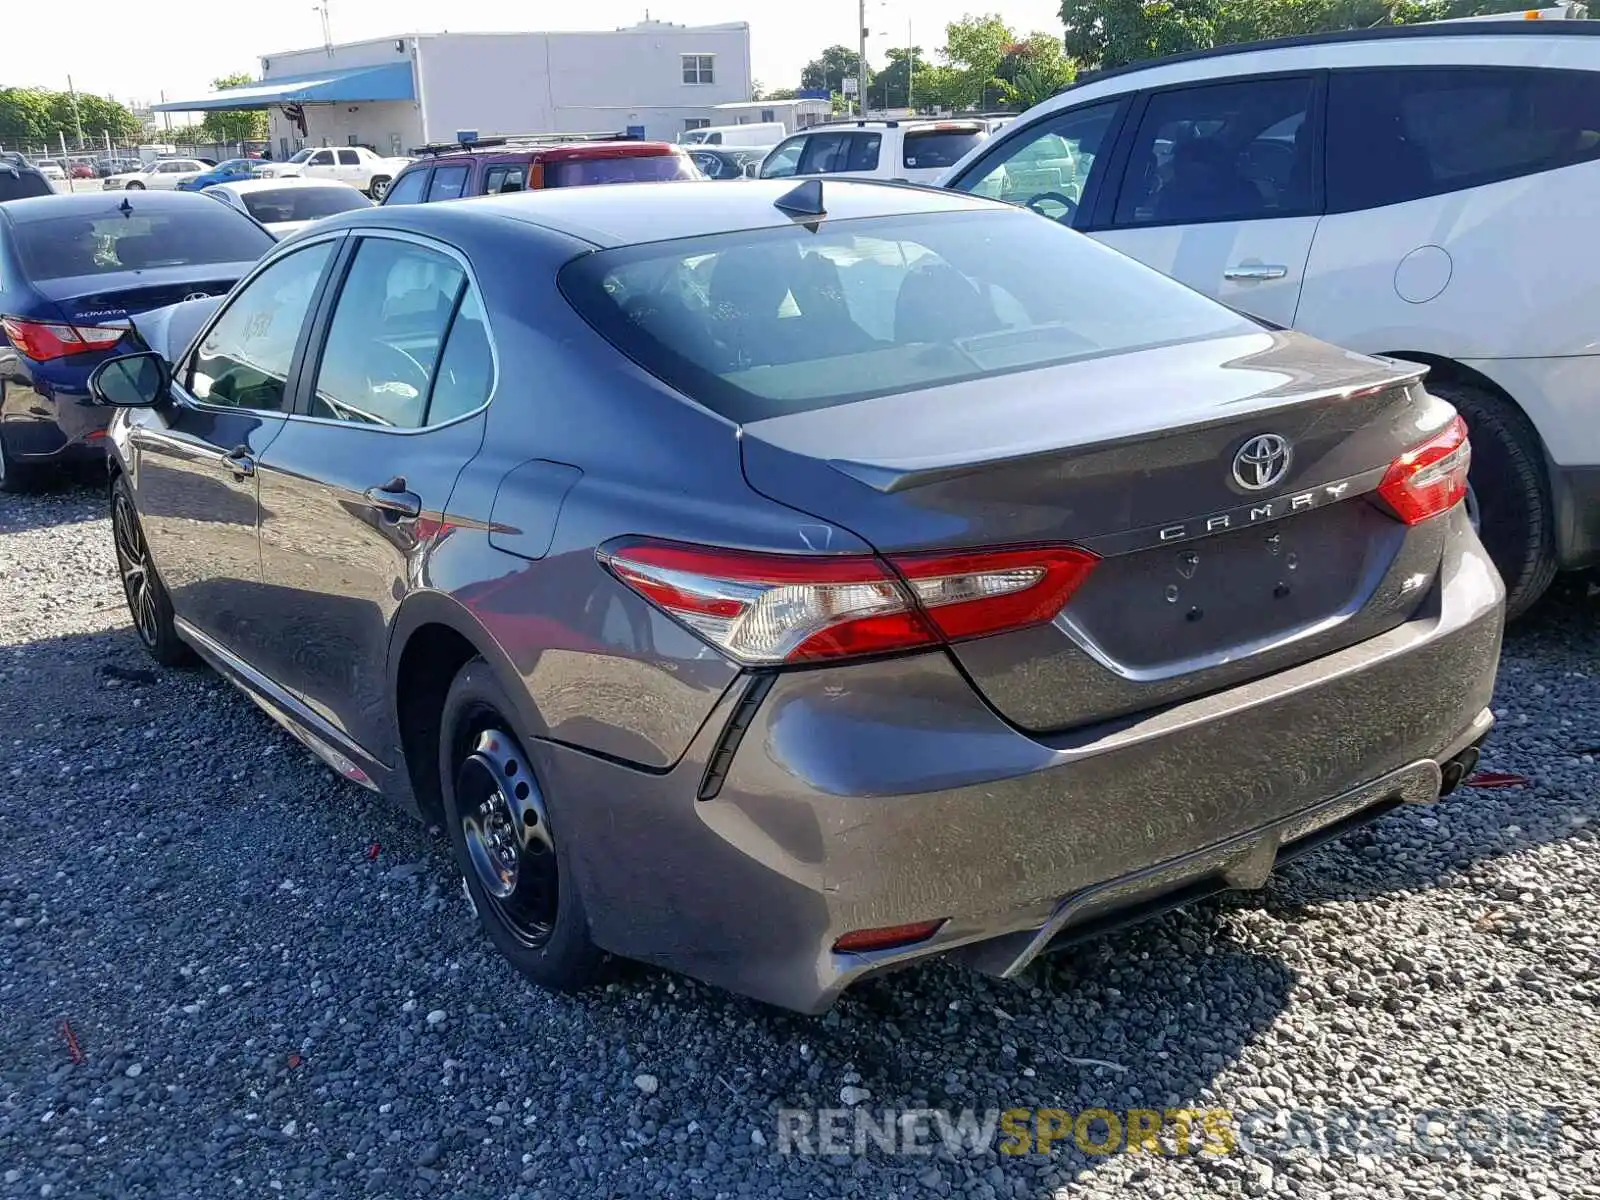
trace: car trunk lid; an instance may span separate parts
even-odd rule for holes
[[[102,325],[119,323],[139,313],[196,298],[225,295],[253,264],[249,263],[224,263],[201,266],[185,266],[51,279],[34,283],[34,288],[57,307],[70,323],[87,325]]]
[[[775,499],[850,529],[886,555],[951,548],[1064,542],[1090,549],[1103,561],[1051,624],[955,644],[952,651],[990,703],[1026,729],[1059,729],[1148,707],[1286,665],[1391,627],[1415,611],[1442,553],[1438,532],[1404,525],[1374,500],[1374,492],[1393,460],[1449,420],[1449,409],[1417,386],[1423,368],[1344,352],[1291,332],[1262,332],[1115,355],[752,422],[743,427],[744,462],[750,484]]]

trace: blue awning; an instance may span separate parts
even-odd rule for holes
[[[280,78],[218,91],[202,98],[166,102],[152,107],[155,111],[191,111],[259,109],[282,104],[348,103],[415,100],[411,63],[407,61],[384,65],[330,70],[311,75]]]

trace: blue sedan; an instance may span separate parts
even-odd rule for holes
[[[188,191],[200,191],[217,184],[243,181],[252,178],[252,169],[260,163],[247,158],[237,158],[224,161],[209,171],[194,178],[181,181],[177,184],[177,190]]]
[[[275,242],[270,234],[246,215],[203,197],[157,192],[56,194],[0,203],[0,491],[24,491],[43,483],[51,467],[102,456],[109,411],[92,403],[86,382],[94,366],[126,346],[132,316],[189,298],[225,294]]]

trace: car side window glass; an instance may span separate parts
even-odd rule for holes
[[[1600,158],[1600,78],[1590,72],[1537,69],[1455,67],[1335,71],[1329,81],[1327,167],[1328,208],[1340,212],[1383,206]]]
[[[332,165],[334,161],[333,152],[324,150],[314,154],[310,160],[310,165]]]
[[[464,269],[450,256],[409,242],[369,236],[361,239],[334,308],[313,389],[311,416],[395,428],[415,428],[423,425],[429,394],[444,338],[466,281]]]
[[[469,285],[449,330],[444,349],[440,357],[425,422],[432,425],[451,420],[476,410],[488,400],[494,377],[494,364],[482,305],[475,289]]]
[[[798,173],[804,175],[833,173],[844,169],[847,135],[841,132],[823,132],[808,137],[800,162]]]
[[[764,161],[759,173],[762,178],[772,178],[789,177],[796,174],[800,157],[809,138],[804,136],[789,139],[774,149]]]
[[[188,391],[204,404],[276,412],[286,408],[286,386],[298,339],[322,275],[337,243],[321,242],[282,257],[257,275],[234,297],[194,351],[181,376]]]
[[[1315,148],[1310,123],[1305,119],[1311,103],[1312,81],[1308,78],[1259,79],[1159,92],[1151,96],[1136,134],[1113,218],[1117,225],[1184,224],[1222,220],[1252,220],[1307,214],[1314,209]]]
[[[1076,109],[1039,122],[1005,140],[997,153],[984,159],[955,185],[959,190],[1029,208],[1052,219],[1069,223],[1083,197],[1103,152],[1110,150],[1107,140],[1122,102],[1114,101]]]
[[[360,156],[353,150],[339,150],[338,155],[340,165],[360,165]]]
[[[437,167],[427,194],[428,202],[458,198],[462,195],[469,169],[465,165]]]
[[[858,133],[850,135],[843,171],[868,171],[876,169],[879,162],[882,140],[882,135],[877,133]]]
[[[403,173],[392,185],[385,199],[385,204],[412,204],[422,202],[424,191],[428,180],[429,170],[415,170]]]

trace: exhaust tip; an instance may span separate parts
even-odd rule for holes
[[[1441,781],[1440,796],[1444,797],[1452,793],[1475,768],[1479,761],[1480,753],[1478,747],[1472,745],[1441,765]]]

